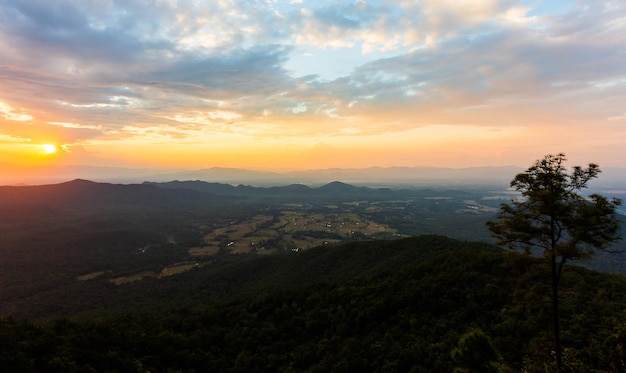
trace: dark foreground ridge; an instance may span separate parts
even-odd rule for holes
[[[150,371],[292,372],[363,371],[408,372],[451,372],[454,368],[495,369],[506,372],[539,371],[551,363],[548,297],[548,286],[544,280],[548,269],[541,260],[503,251],[489,244],[464,242],[431,235],[392,241],[366,241],[266,256],[255,256],[208,265],[166,279],[152,279],[101,289],[91,299],[85,292],[81,312],[67,304],[68,318],[26,321],[0,318],[0,365],[7,371],[33,372]],[[573,266],[563,273],[562,295],[563,341],[567,371],[623,371],[626,351],[626,281],[623,276],[602,274]],[[85,287],[95,291],[97,282],[85,282]],[[451,351],[456,349],[455,359],[451,359]]]

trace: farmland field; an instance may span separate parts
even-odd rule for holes
[[[294,209],[292,205],[290,210],[279,210],[273,216],[265,215],[259,215],[237,222],[232,222],[227,226],[217,228],[205,234],[203,240],[203,245],[189,250],[190,256],[209,256],[214,255],[221,249],[234,254],[249,253],[253,252],[264,253],[280,250],[292,250],[296,251],[322,245],[336,243],[356,238],[388,238],[401,236],[397,230],[386,225],[375,222],[364,216],[353,212],[345,213],[340,213],[331,209],[327,212],[300,210]]]

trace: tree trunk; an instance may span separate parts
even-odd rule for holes
[[[562,368],[562,355],[560,339],[559,321],[558,308],[558,289],[560,277],[560,272],[557,266],[556,256],[551,254],[552,280],[552,317],[554,337],[554,345],[556,368],[556,372],[561,372]]]

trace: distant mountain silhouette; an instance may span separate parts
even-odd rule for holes
[[[137,169],[114,167],[75,166],[60,166],[53,169],[42,169],[34,176],[23,178],[19,175],[0,174],[0,185],[39,184],[57,183],[78,178],[87,179],[99,182],[108,182],[129,184],[147,182],[168,182],[174,180],[193,180],[234,185],[247,185],[268,187],[275,186],[297,184],[309,186],[321,186],[337,180],[353,185],[376,187],[415,187],[438,186],[457,187],[468,185],[508,186],[516,174],[523,172],[524,168],[513,166],[472,167],[466,168],[422,167],[383,167],[357,168],[332,168],[326,169],[277,172],[217,167],[195,170],[165,171],[152,169]],[[626,187],[626,168],[610,167],[602,168],[603,172],[598,182],[594,182],[592,186],[623,191]]]
[[[407,196],[429,196],[436,192],[430,189],[417,190],[359,187],[342,182],[334,181],[319,187],[310,187],[300,184],[292,184],[284,186],[260,187],[245,185],[234,186],[229,184],[199,181],[174,181],[162,183],[146,182],[139,184],[119,184],[101,183],[79,179],[57,184],[33,186],[0,186],[0,206],[36,206],[52,208],[79,209],[108,208],[188,208],[211,205],[241,198],[265,200],[298,200],[304,202],[317,202],[341,200],[355,200],[364,199],[373,200]]]
[[[407,196],[420,196],[424,197],[436,194],[441,195],[441,191],[436,192],[431,189],[397,189],[360,187],[338,181],[334,181],[318,187],[310,187],[300,184],[292,184],[284,186],[258,187],[243,185],[236,186],[212,182],[196,181],[176,181],[160,183],[149,182],[143,183],[167,189],[189,189],[219,195],[227,195],[235,197],[283,199],[292,199],[296,197],[302,201],[327,201],[337,199],[385,199],[393,195],[398,197]]]
[[[347,184],[343,182],[338,181],[334,181],[320,187],[319,189],[324,191],[335,192],[352,192],[359,189],[363,190],[369,188],[359,188],[349,184]]]
[[[167,189],[148,184],[132,184],[126,185],[120,184],[98,183],[86,180],[77,179],[72,181],[58,184],[35,186],[0,186],[0,205],[42,205],[54,207],[75,208],[104,207],[108,206],[163,207],[190,206],[209,203],[218,199],[214,194],[188,189]]]
[[[266,171],[259,171],[243,169],[218,167],[208,168],[209,169],[191,170],[169,173],[164,173],[156,174],[145,179],[151,181],[189,180],[199,180],[211,182],[225,182],[231,184],[250,184],[268,186],[280,184],[285,184],[289,178],[277,173]]]
[[[232,185],[223,183],[213,182],[208,182],[197,180],[181,181],[176,180],[164,183],[150,182],[144,182],[143,185],[150,185],[168,189],[187,189],[201,192],[212,193],[222,195],[231,195],[238,194],[238,190],[245,189],[247,188],[244,186],[236,187]]]
[[[269,186],[293,183],[318,186],[327,184],[337,180],[350,184],[386,186],[397,185],[431,185],[436,184],[455,185],[474,184],[479,185],[494,184],[501,185],[508,184],[515,174],[521,172],[522,168],[511,166],[504,166],[500,167],[445,168],[429,167],[374,167],[359,169],[349,169],[335,168],[314,170],[294,171],[281,173],[216,167],[214,168],[154,175],[147,180],[154,181],[185,180],[199,180],[211,182],[223,182],[236,185],[241,184],[260,186]]]

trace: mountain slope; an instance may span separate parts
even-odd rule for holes
[[[110,207],[131,206],[151,208],[175,207],[190,206],[197,204],[205,204],[218,200],[215,196],[208,193],[187,189],[166,189],[147,184],[117,184],[99,183],[78,179],[65,183],[37,186],[0,186],[0,206],[25,206],[42,205],[77,209],[95,207],[112,206]]]
[[[219,195],[225,195],[252,198],[260,198],[274,200],[294,199],[301,202],[308,201],[326,201],[367,199],[374,200],[393,198],[413,197],[417,196],[425,197],[437,194],[429,189],[421,189],[417,190],[359,187],[338,181],[334,181],[317,187],[311,187],[301,184],[292,184],[283,186],[259,187],[244,185],[232,186],[234,185],[194,180],[196,181],[175,181],[158,183],[154,182],[145,182],[144,184],[157,186],[166,189],[187,189]],[[438,194],[447,193],[447,191],[439,191]]]

